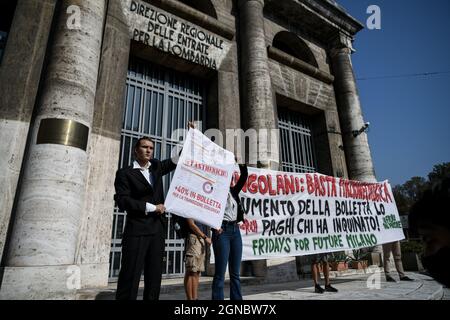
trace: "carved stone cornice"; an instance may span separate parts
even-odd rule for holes
[[[353,46],[353,37],[349,36],[349,35],[342,32],[338,32],[335,36],[331,38],[329,42],[329,53],[332,58],[337,54],[345,53],[347,54],[351,54],[355,52],[356,51]]]

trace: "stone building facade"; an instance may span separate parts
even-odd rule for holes
[[[0,126],[0,225],[1,281],[0,298],[74,298],[78,289],[104,287],[117,276],[120,260],[120,240],[126,215],[113,206],[114,176],[117,169],[132,162],[131,146],[141,135],[152,136],[156,142],[156,157],[166,159],[178,141],[170,135],[173,130],[184,127],[188,120],[201,121],[201,130],[216,128],[224,132],[228,129],[280,129],[279,152],[270,155],[267,163],[257,165],[295,172],[311,171],[363,181],[376,181],[366,133],[353,135],[364,123],[351,62],[352,42],[363,26],[333,0],[16,0],[1,5]],[[174,235],[169,218],[166,244],[165,277],[183,275],[182,253],[184,243]],[[296,275],[295,258],[264,261],[243,266],[243,271],[266,277],[276,277],[279,272]]]

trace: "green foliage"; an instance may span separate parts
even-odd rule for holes
[[[402,185],[398,185],[393,188],[393,192],[396,202],[398,210],[400,214],[408,214],[411,207],[420,197],[423,191],[427,189],[428,185],[427,180],[421,177],[413,177]]]
[[[446,177],[450,177],[450,161],[446,163],[438,164],[434,166],[432,171],[428,175],[429,182],[432,184]]]
[[[394,186],[393,189],[393,194],[396,201],[397,207],[400,215],[406,215],[409,213],[410,209],[415,202],[419,199],[422,193],[434,183],[445,177],[450,176],[450,162],[445,163],[434,165],[432,171],[427,175],[428,179],[421,177],[413,177],[407,181],[403,184]]]
[[[407,241],[401,242],[401,249],[402,253],[408,253],[412,252],[420,255],[423,253],[424,247],[422,242],[413,240],[411,240]]]
[[[344,253],[346,252],[334,252],[330,254],[329,262],[347,262],[349,261],[349,257]]]
[[[420,197],[422,193],[428,186],[428,182],[422,177],[412,177],[412,178],[404,183],[403,188],[405,195],[409,198],[413,200],[418,200]]]
[[[353,250],[353,257],[350,257],[350,260],[353,261],[359,261],[366,260],[368,256],[369,253],[365,251],[362,249],[356,249],[358,250]]]

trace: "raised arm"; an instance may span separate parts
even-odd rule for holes
[[[176,169],[177,164],[173,162],[172,158],[171,158],[161,161],[161,171],[163,176],[169,173],[174,170]]]
[[[248,176],[248,169],[246,164],[239,164],[240,172],[240,176],[235,186],[231,188],[233,192],[238,193],[241,191],[247,180]]]
[[[161,162],[162,175],[165,175],[169,173],[174,170],[176,168],[179,157],[180,156],[182,152],[182,147],[177,155],[169,159],[162,161]],[[193,122],[189,121],[187,125],[188,129],[191,128],[195,129],[195,126]]]

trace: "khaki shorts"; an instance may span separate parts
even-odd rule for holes
[[[186,248],[185,263],[187,272],[205,272],[205,239],[199,238],[194,234],[190,234],[188,238],[187,237]]]
[[[315,264],[316,263],[327,263],[330,258],[330,254],[326,253],[321,253],[323,254],[315,254],[311,255],[311,263]]]

